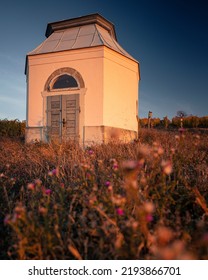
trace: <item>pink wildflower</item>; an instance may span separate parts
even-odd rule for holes
[[[46,189],[45,192],[46,195],[50,195],[52,192],[52,190],[50,189]]]
[[[106,180],[105,185],[108,189],[110,191],[114,190],[113,189],[112,185],[110,181],[107,181]]]
[[[118,169],[118,164],[116,160],[117,159],[110,159],[110,161],[112,165],[112,169],[115,171],[119,170]]]
[[[116,171],[118,170],[118,164],[115,163],[113,166],[113,170]]]
[[[94,154],[94,151],[93,150],[89,150],[88,154],[89,152],[89,156],[90,155]]]
[[[54,169],[48,172],[49,177],[50,176],[54,176],[58,175],[58,169]]]
[[[87,172],[86,173],[86,178],[90,180],[92,179],[92,177],[91,173]]]
[[[117,208],[116,211],[119,216],[122,216],[124,213],[123,209],[121,208]]]
[[[153,216],[151,214],[147,214],[146,217],[147,222],[152,222],[153,220]]]
[[[106,187],[109,187],[111,185],[110,181],[106,181],[105,184]]]

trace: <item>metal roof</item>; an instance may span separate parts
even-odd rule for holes
[[[114,25],[98,14],[90,15],[78,18],[72,19],[47,24],[46,35],[48,38],[44,41],[35,49],[26,55],[33,55],[63,51],[68,50],[72,50],[92,47],[101,46],[105,46],[135,61],[137,61],[129,54],[118,44],[114,27]]]
[[[46,31],[45,36],[48,37],[55,31],[60,30],[67,28],[80,26],[92,24],[96,23],[103,27],[116,39],[116,34],[115,29],[113,23],[112,23],[99,14],[97,13],[93,14],[87,15],[81,17],[73,18],[56,22],[48,23]]]

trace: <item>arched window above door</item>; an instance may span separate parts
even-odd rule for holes
[[[74,90],[75,89],[80,89],[85,88],[84,80],[83,79],[80,73],[76,70],[72,68],[66,67],[55,70],[50,76],[49,76],[46,82],[44,87],[44,91],[50,92],[51,90],[54,91],[59,90],[70,89]]]
[[[52,85],[52,89],[59,89],[74,88],[78,88],[78,84],[75,78],[70,75],[66,74],[64,74],[62,75],[55,79],[55,80]]]

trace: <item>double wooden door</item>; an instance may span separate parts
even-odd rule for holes
[[[47,96],[47,122],[48,134],[49,138],[55,140],[55,139],[60,141],[64,139],[65,140],[78,140],[79,134],[79,113],[80,109],[79,100],[79,94],[74,94],[70,95],[65,95]]]

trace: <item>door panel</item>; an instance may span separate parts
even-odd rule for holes
[[[58,138],[60,137],[61,129],[61,97],[59,96],[49,96],[51,97],[47,97],[47,121],[48,133],[50,138]]]
[[[49,137],[52,139],[58,138],[61,142],[62,139],[68,140],[67,139],[77,140],[79,135],[79,94],[74,94],[72,95],[67,95],[53,96],[47,97],[47,124]]]
[[[79,95],[75,94],[73,95],[68,95],[62,96],[62,110],[63,114],[62,117],[66,120],[66,124],[64,128],[65,129],[64,133],[66,138],[69,139],[77,140],[78,139],[79,131]]]

